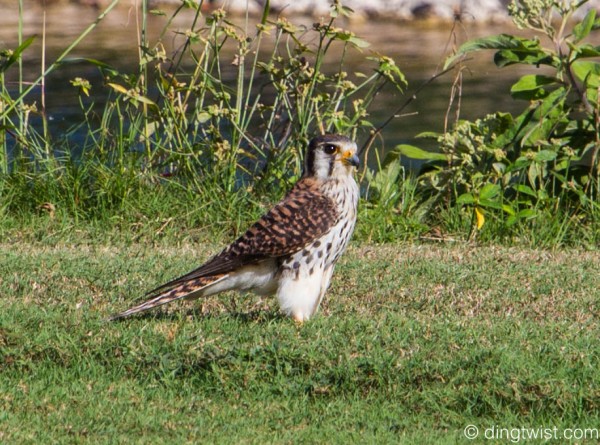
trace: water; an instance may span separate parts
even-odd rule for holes
[[[504,32],[519,33],[509,24],[502,26],[478,25],[466,22],[457,26],[453,38],[451,25],[367,21],[343,25],[372,44],[364,53],[375,52],[393,57],[408,79],[409,86],[405,94],[386,91],[381,94],[370,119],[376,125],[381,124],[424,82],[439,70],[447,53],[449,44],[460,43],[470,38]],[[58,56],[97,16],[98,10],[73,4],[49,5],[45,11],[38,5],[28,5],[24,17],[24,36],[37,35],[36,41],[26,50],[24,63],[26,80],[33,80],[39,77],[44,46],[47,64]],[[460,113],[461,118],[474,119],[495,111],[519,112],[527,105],[522,102],[514,101],[508,93],[511,85],[525,72],[523,68],[511,67],[499,70],[492,62],[493,52],[483,52],[470,61],[464,75]],[[94,58],[114,66],[122,72],[137,72],[138,35],[136,23],[141,21],[134,8],[120,7],[111,12],[107,17],[77,48],[70,56]],[[377,141],[377,147],[383,152],[400,143],[413,143],[431,147],[432,143],[415,142],[415,136],[424,131],[443,131],[453,77],[452,73],[438,79],[425,88],[409,106],[385,128],[382,139]],[[76,77],[87,78],[92,84],[91,96],[86,102],[102,103],[107,93],[98,68],[86,63],[70,63],[52,73],[46,80],[45,102],[47,115],[51,121],[53,134],[60,134],[81,117],[78,92],[68,81]],[[18,12],[16,5],[4,6],[0,19],[0,48],[16,48]],[[149,41],[153,42],[163,29],[166,17],[148,16]],[[171,29],[183,31],[190,26],[192,14],[177,15]],[[362,68],[364,55],[354,52],[348,60],[347,72]],[[169,53],[183,41],[170,31],[163,40]],[[289,18],[294,24],[303,23],[310,27],[314,18]],[[46,22],[45,45],[41,45],[44,16]],[[38,108],[42,100],[39,88],[35,93]],[[17,70],[13,69],[7,73],[9,81]],[[243,18],[235,18],[236,23],[243,24]],[[453,111],[451,120],[457,115]]]

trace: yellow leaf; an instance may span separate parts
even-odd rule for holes
[[[144,96],[140,95],[133,98],[145,104],[153,106],[156,106],[156,103],[150,99]]]
[[[122,86],[118,84],[112,83],[108,83],[108,85],[114,89],[115,91],[125,94],[129,93],[128,92],[128,90]]]
[[[483,226],[485,222],[485,218],[483,212],[479,207],[475,207],[476,222],[476,226],[479,231]]]

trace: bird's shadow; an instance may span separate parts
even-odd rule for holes
[[[243,323],[253,323],[262,322],[266,323],[285,319],[286,317],[278,311],[260,310],[253,310],[248,312],[236,311],[203,311],[199,309],[186,309],[188,310],[147,312],[109,321],[113,323],[123,323],[132,320],[142,320],[147,321],[151,320],[164,321],[180,321],[184,319],[191,318],[199,320],[231,319]]]

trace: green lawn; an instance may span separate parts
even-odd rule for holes
[[[399,443],[414,444],[485,443],[465,440],[463,429],[471,423],[481,429],[496,427],[600,428],[600,253],[572,250],[555,252],[456,244],[354,245],[340,262],[321,314],[301,327],[278,315],[275,302],[252,296],[222,295],[202,302],[174,304],[166,310],[116,323],[104,322],[106,316],[125,307],[146,290],[194,267],[217,250],[218,246],[185,245],[169,248],[166,240],[154,245],[132,243],[113,246],[80,243],[49,245],[37,243],[0,244],[0,443]]]

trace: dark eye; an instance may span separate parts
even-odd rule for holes
[[[330,144],[326,144],[323,149],[324,153],[330,155],[331,155],[337,152],[337,147],[334,145]]]

